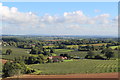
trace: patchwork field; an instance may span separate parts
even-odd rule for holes
[[[105,73],[114,72],[118,72],[118,61],[116,60],[87,60],[83,59],[85,60],[70,61],[68,62],[56,63],[40,64],[29,65],[29,67],[35,69],[39,71],[39,70],[43,72],[39,73],[36,74],[41,74],[50,75],[48,74],[52,75],[65,74],[71,74],[86,73]]]

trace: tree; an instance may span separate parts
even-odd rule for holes
[[[88,51],[86,56],[84,57],[87,58],[93,59],[95,55],[93,51]]]
[[[66,49],[66,46],[62,44],[59,44],[58,47],[58,49]]]
[[[108,44],[107,43],[106,48],[109,48],[110,46],[110,44]]]
[[[90,45],[87,45],[86,48],[88,51],[92,48],[91,47]]]
[[[19,71],[22,71],[23,68],[22,65],[18,64],[20,63],[12,62],[9,61],[5,63],[2,70],[3,70],[3,77],[8,77],[16,75],[18,75]],[[24,71],[20,73],[26,73]],[[26,68],[25,67],[25,69],[26,69]]]
[[[33,56],[30,56],[27,61],[27,64],[34,64],[37,60],[37,58]]]
[[[13,52],[12,51],[11,49],[7,49],[6,52],[7,55],[9,55]]]
[[[3,66],[2,72],[3,72],[2,78],[3,77],[7,77],[14,76],[15,75],[19,77],[19,75],[29,73],[34,72],[34,70],[29,68],[22,62],[16,63],[18,62],[7,61]]]
[[[97,56],[96,54],[95,59],[99,59],[104,60],[106,59],[102,57],[104,56],[98,55]]]
[[[53,60],[48,58],[47,59],[48,64],[49,63],[53,63]]]
[[[60,54],[60,56],[64,56],[64,54]]]
[[[38,57],[39,64],[40,63],[44,63],[45,58],[43,54],[39,54]]]
[[[50,49],[50,53],[54,53],[53,49]]]
[[[112,49],[110,48],[106,48],[102,50],[101,53],[104,54],[107,58],[108,59],[112,58],[113,56],[114,58],[114,53]]]
[[[101,53],[104,54],[108,52],[111,52],[113,50],[110,48],[106,48],[102,50]]]
[[[30,52],[30,54],[37,54],[37,50],[33,48],[32,48]]]
[[[19,80],[19,77],[22,73],[20,69],[13,69],[8,72],[9,76],[13,76],[16,75]]]
[[[109,52],[105,53],[105,57],[106,56],[108,60],[113,57],[114,57],[114,52],[110,51],[112,52]]]

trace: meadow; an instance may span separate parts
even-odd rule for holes
[[[120,47],[120,46],[111,46],[110,48],[114,49]]]
[[[14,60],[12,59],[17,58],[21,56],[27,56],[31,55],[27,52],[29,52],[29,49],[25,49],[19,48],[8,46],[3,46],[2,49],[3,52],[1,53],[3,54],[2,57],[3,59]],[[11,55],[5,55],[5,51],[8,49],[11,49],[12,51]]]
[[[29,67],[35,69],[39,71],[39,72],[41,72],[36,74],[49,75],[55,74],[53,75],[66,74],[71,74],[86,73],[107,73],[114,72],[118,72],[118,61],[116,60],[90,60],[82,59],[80,60],[75,60],[67,61],[60,63],[55,63],[41,64],[37,64],[29,65]]]

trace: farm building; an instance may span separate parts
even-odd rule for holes
[[[59,56],[50,56],[49,55],[48,60],[52,60],[52,62],[57,62],[62,61],[66,59],[67,59],[67,57]]]

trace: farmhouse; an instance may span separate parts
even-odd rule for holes
[[[67,57],[59,56],[51,56],[47,58],[52,59],[57,58],[60,59],[67,59]]]
[[[47,58],[53,61],[51,62],[57,62],[62,61],[66,59],[67,59],[67,57],[59,56],[50,56]]]

